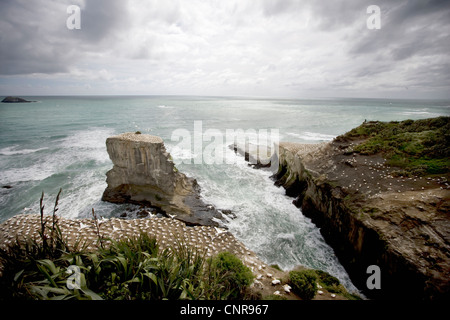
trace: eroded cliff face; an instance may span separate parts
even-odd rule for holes
[[[107,187],[101,200],[116,203],[133,203],[156,207],[162,212],[169,215],[176,215],[177,219],[193,224],[218,225],[211,218],[219,218],[220,214],[214,208],[203,203],[199,194],[200,190],[195,179],[189,178],[177,170],[169,154],[166,150],[162,138],[145,134],[125,133],[107,138],[106,144],[108,153],[114,165],[112,169],[107,172]]]
[[[355,284],[369,297],[385,299],[448,299],[450,290],[450,248],[449,191],[433,183],[392,177],[385,166],[379,164],[379,170],[375,163],[383,163],[380,159],[344,154],[342,146],[336,142],[324,144],[308,145],[280,143],[278,155],[279,171],[274,177],[277,185],[285,187],[288,195],[295,197],[294,204],[319,227],[325,239],[333,248]],[[381,289],[368,290],[366,284],[368,277],[367,268],[371,265],[378,265],[381,271]]]

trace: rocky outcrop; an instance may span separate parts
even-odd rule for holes
[[[189,224],[219,225],[213,218],[221,218],[220,213],[211,206],[204,203],[200,196],[200,189],[195,179],[190,178],[177,170],[170,155],[166,150],[163,141],[160,137],[137,133],[126,133],[107,138],[106,144],[108,153],[114,165],[112,169],[107,172],[107,187],[101,200],[116,203],[131,203],[149,206],[156,208],[162,213],[173,216]]]
[[[279,162],[279,171],[274,177],[277,185],[285,187],[288,195],[295,197],[294,204],[319,227],[324,238],[333,248],[355,284],[369,297],[385,299],[448,299],[450,294],[450,221],[448,214],[450,206],[449,193],[442,181],[408,177],[392,177],[390,170],[379,157],[346,154],[344,146],[337,141],[329,143],[314,145],[305,145],[290,143],[280,143],[278,152],[275,156]],[[367,268],[371,265],[378,265],[381,271],[381,289],[368,290],[366,283],[368,277]]]
[[[4,103],[25,103],[36,102],[34,101],[29,101],[25,99],[19,97],[15,97],[9,96],[7,97],[6,97],[1,101]]]
[[[271,167],[274,163],[271,158],[274,151],[268,146],[261,145],[257,145],[247,142],[243,143],[236,143],[229,145],[229,148],[237,154],[243,155],[245,159],[252,167],[256,168]]]

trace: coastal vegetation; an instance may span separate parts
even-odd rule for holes
[[[291,271],[289,274],[290,284],[294,293],[298,294],[302,299],[311,300],[316,294],[318,289],[316,284],[317,280],[317,277],[314,271],[310,270],[303,270],[301,271]]]
[[[45,219],[41,219],[40,239],[14,243],[9,248],[0,250],[0,263],[2,267],[2,275],[0,279],[0,299],[4,299],[97,300],[103,299],[116,300],[209,299],[253,299],[249,286],[253,281],[253,273],[237,257],[226,251],[208,259],[205,253],[181,243],[161,250],[155,238],[143,233],[135,237],[116,241],[98,236],[99,246],[97,251],[87,250],[86,244],[80,243],[70,246],[59,229],[56,216],[59,194],[53,210],[52,226],[46,226]],[[41,218],[44,214],[43,194],[40,202]]]
[[[385,157],[388,166],[400,168],[395,174],[407,176],[414,175],[418,176],[448,174],[450,171],[450,117],[436,117],[438,118],[424,119],[415,121],[411,120],[386,122],[374,121],[365,122],[342,136],[338,139],[365,140],[353,148],[352,151],[363,155],[373,155],[378,153]]]

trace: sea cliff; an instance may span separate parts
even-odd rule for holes
[[[130,132],[107,138],[106,144],[107,150],[114,165],[112,169],[107,172],[107,186],[101,200],[116,203],[133,203],[152,207],[161,213],[172,216],[189,224],[198,225],[220,225],[214,218],[219,219],[222,215],[211,205],[204,204],[200,196],[200,189],[196,180],[178,171],[174,164],[170,155],[166,150],[162,138],[155,136]]]
[[[376,132],[369,135],[353,133],[341,136],[328,143],[309,145],[290,143],[280,143],[277,153],[273,155],[279,163],[279,170],[274,176],[276,184],[285,188],[288,195],[294,197],[293,203],[319,227],[324,238],[333,248],[355,284],[369,297],[385,299],[448,299],[450,294],[450,220],[448,215],[450,204],[446,155],[444,150],[441,172],[432,174],[426,171],[431,167],[422,166],[420,172],[410,166],[396,166],[392,159],[397,159],[400,153],[387,153],[381,149],[374,152],[360,152],[368,141],[375,139],[380,129],[377,122],[362,124],[361,132],[377,126]],[[437,129],[425,126],[424,130],[416,129],[421,123],[389,123],[389,129],[395,134],[421,134]],[[369,276],[367,270],[370,265],[377,265],[381,271],[381,289],[367,289],[366,282]],[[443,118],[436,122],[439,130],[448,126],[450,118]],[[409,155],[416,163],[420,157]],[[443,150],[449,145],[444,141]],[[393,136],[386,135],[388,141]]]

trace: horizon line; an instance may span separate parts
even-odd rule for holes
[[[343,97],[304,97],[305,98],[297,97],[288,97],[266,96],[258,96],[226,95],[200,95],[178,94],[76,94],[72,95],[64,94],[54,94],[50,95],[0,95],[0,97],[10,97],[8,96],[17,97],[171,97],[208,98],[244,99],[267,100],[311,100],[352,99],[356,100],[360,99],[375,100],[413,100],[411,101],[419,100],[440,100],[445,101],[450,100],[450,98],[443,98],[439,97],[433,98],[400,98],[396,97],[394,98],[388,97],[384,98],[364,97],[353,97],[349,96]]]

